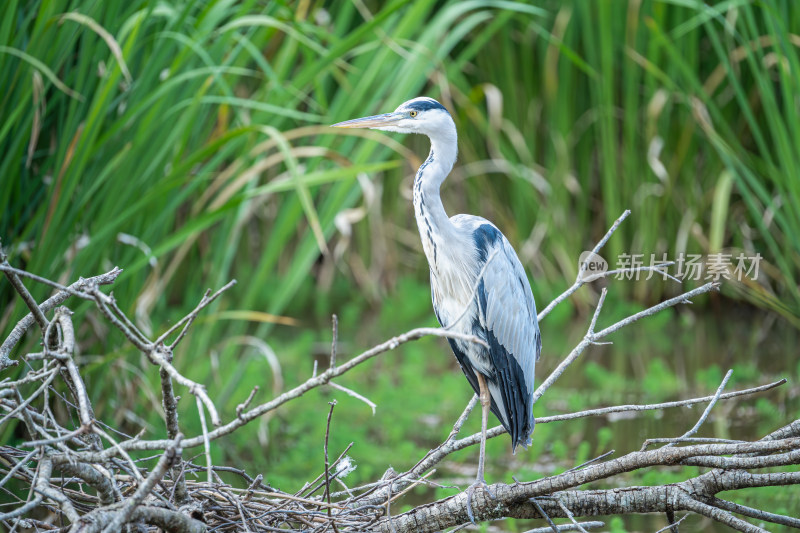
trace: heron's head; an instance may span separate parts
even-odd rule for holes
[[[451,116],[444,106],[434,99],[426,97],[418,97],[403,103],[394,112],[345,121],[333,125],[333,127],[348,128],[364,128],[403,133],[418,133],[427,135],[432,138],[455,135],[455,126]]]

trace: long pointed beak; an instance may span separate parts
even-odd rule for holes
[[[380,128],[394,125],[406,116],[402,113],[386,113],[378,115],[354,119],[338,123],[332,125],[332,127],[345,128]]]

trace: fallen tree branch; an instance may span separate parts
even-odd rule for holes
[[[621,489],[569,491],[575,487],[646,467],[679,465],[690,458],[733,454],[756,453],[762,454],[800,450],[800,437],[775,441],[722,445],[702,445],[633,452],[622,457],[574,471],[528,483],[519,483],[514,485],[494,484],[489,487],[495,498],[488,497],[484,491],[476,491],[471,502],[473,512],[477,520],[493,520],[507,516],[518,518],[542,518],[527,501],[534,497],[550,517],[567,517],[556,501],[546,507],[547,495],[556,498],[566,506],[574,516],[594,516],[637,513],[664,512],[668,509],[695,511],[706,504],[702,500],[722,491],[765,486],[776,486],[800,483],[800,472],[787,472],[767,474],[753,474],[743,470],[745,463],[713,476],[699,476],[677,484],[652,487],[626,487]],[[418,532],[436,531],[468,522],[465,492],[392,517],[391,527],[386,520],[379,522],[379,531]],[[725,520],[726,524],[736,527],[739,522]],[[757,529],[738,529],[742,531],[756,531]]]
[[[180,533],[208,531],[392,531],[436,531],[468,522],[464,492],[389,517],[389,509],[415,486],[442,487],[434,480],[435,467],[454,452],[479,443],[480,434],[458,437],[477,400],[472,398],[443,442],[400,475],[390,468],[380,479],[351,489],[342,480],[354,467],[347,455],[353,442],[329,464],[332,407],[327,420],[322,473],[299,490],[288,494],[235,467],[212,464],[211,443],[327,383],[369,404],[369,400],[332,380],[401,345],[429,335],[484,344],[480,339],[439,328],[419,328],[397,336],[345,361],[337,345],[338,323],[334,317],[329,369],[313,375],[290,390],[252,407],[257,387],[235,408],[235,417],[225,424],[204,385],[185,377],[171,355],[201,312],[234,283],[206,292],[194,309],[151,342],[122,311],[113,296],[100,291],[98,285],[115,280],[120,269],[66,287],[4,264],[0,272],[53,286],[60,291],[37,307],[21,320],[3,344],[0,354],[7,357],[40,313],[47,322],[42,329],[43,351],[25,356],[28,373],[16,379],[0,381],[0,431],[13,422],[25,436],[17,447],[0,446],[0,487],[15,496],[14,508],[0,514],[0,521],[10,529],[28,527],[44,509],[72,531],[145,531],[149,526]],[[537,418],[538,425],[623,412],[641,412],[708,403],[695,426],[680,438],[648,438],[641,450],[615,458],[610,451],[562,473],[534,481],[491,485],[490,493],[475,491],[471,505],[478,520],[548,517],[550,527],[533,531],[582,531],[603,525],[599,522],[580,522],[577,518],[636,513],[665,513],[672,531],[687,515],[675,520],[677,510],[700,514],[741,531],[763,531],[744,518],[797,527],[798,520],[719,499],[719,493],[753,487],[800,485],[800,472],[767,470],[800,466],[800,420],[795,420],[754,443],[692,436],[718,402],[762,392],[784,384],[785,380],[725,393],[726,377],[713,395],[655,404],[602,407]],[[76,340],[71,310],[58,306],[71,295],[92,301],[103,316],[158,368],[167,439],[154,439],[143,431],[134,437],[117,434],[98,418],[82,375],[81,358],[75,358]],[[590,345],[606,343],[607,336],[634,322],[718,288],[711,282],[596,331],[607,292],[603,290],[583,338],[534,392],[538,400]],[[673,484],[607,488],[639,470],[687,466],[713,469]],[[201,431],[182,436],[175,382],[194,395]],[[539,314],[541,319],[586,282],[579,273],[577,281]],[[204,465],[183,459],[182,450],[203,445]],[[629,212],[625,212],[593,250],[599,251]],[[26,493],[9,491],[11,480],[29,488]],[[219,473],[226,472],[239,482],[223,483]],[[489,429],[489,438],[503,434],[502,426]],[[205,472],[202,482],[185,477]],[[143,461],[157,458],[159,462],[149,469]],[[206,410],[215,428],[206,427]],[[156,452],[145,459],[137,451]],[[333,493],[334,481],[345,488]],[[662,441],[673,446],[651,448]],[[557,525],[552,519],[569,519]]]

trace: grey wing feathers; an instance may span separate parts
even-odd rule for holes
[[[484,287],[484,294],[479,296],[479,300],[486,298],[485,305],[481,302],[485,328],[492,330],[500,343],[515,357],[526,372],[530,371],[529,380],[533,380],[533,369],[541,350],[541,341],[535,304],[529,281],[514,249],[502,233],[489,221],[481,217],[459,214],[450,218],[454,225],[471,234],[474,242],[477,258]]]
[[[486,294],[486,305],[483,310],[487,329],[493,332],[497,340],[518,363],[526,375],[526,385],[531,388],[527,393],[532,393],[534,367],[541,351],[541,342],[535,305],[528,279],[513,249],[506,239],[499,238],[487,255],[492,258],[483,275]]]
[[[512,437],[512,447],[529,445],[535,422],[533,414],[534,370],[541,348],[541,342],[534,300],[525,271],[511,245],[497,228],[483,218],[466,215],[456,215],[450,219],[456,227],[472,239],[474,247],[469,247],[469,256],[463,258],[465,270],[473,273],[476,293],[471,332],[488,343],[488,351],[473,344],[450,340],[453,350],[474,390],[478,393],[477,371],[486,377],[492,400],[491,409]],[[439,302],[434,291],[434,307]]]
[[[534,300],[527,277],[515,251],[498,229],[485,220],[475,217],[470,220],[464,219],[462,223],[470,224],[479,266],[481,271],[478,286],[478,317],[483,330],[482,334],[489,344],[487,381],[492,398],[492,409],[511,436],[513,448],[521,444],[524,448],[530,443],[535,421],[532,410],[533,402],[535,364],[541,350],[541,342]],[[474,365],[478,371],[487,366],[479,360]]]

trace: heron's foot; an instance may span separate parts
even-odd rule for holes
[[[492,500],[496,500],[496,495],[491,490],[489,486],[483,478],[479,478],[466,489],[467,497],[467,513],[470,521],[474,526],[476,523],[472,509],[472,498],[475,488],[481,487]]]

